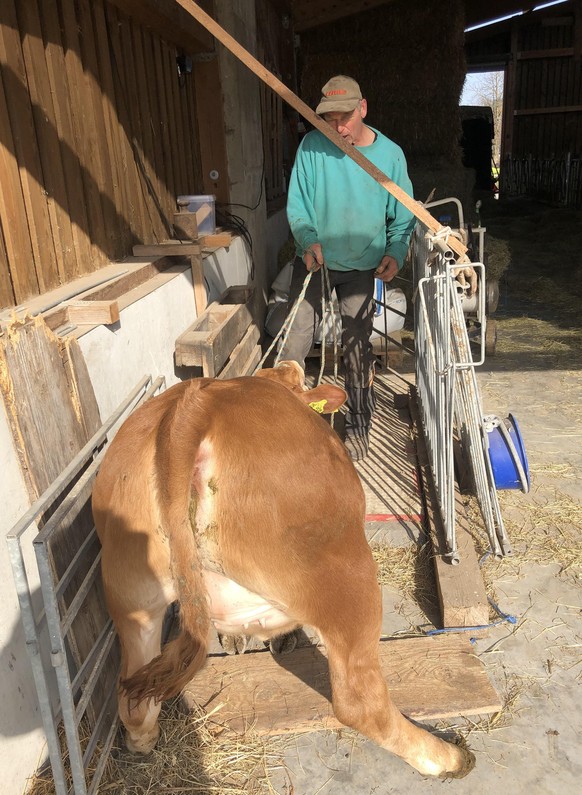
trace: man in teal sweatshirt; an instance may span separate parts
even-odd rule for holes
[[[390,282],[402,267],[415,221],[414,216],[360,167],[316,129],[304,136],[297,153],[288,190],[287,215],[297,248],[288,306],[292,307],[300,292],[308,270],[319,270],[324,263],[328,268],[331,288],[337,295],[342,322],[342,342],[348,404],[346,419],[346,445],[352,458],[358,461],[367,454],[370,423],[375,404],[372,384],[373,374],[373,356],[370,338],[373,324],[374,278]],[[366,157],[412,197],[413,193],[404,155],[400,147],[376,130],[366,125],[367,104],[356,81],[344,75],[337,75],[325,84],[316,112],[348,142],[359,148]],[[303,366],[321,319],[321,279],[312,277],[281,354],[281,358],[295,360]]]

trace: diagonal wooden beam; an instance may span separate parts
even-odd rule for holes
[[[246,50],[193,0],[175,0],[178,4],[204,26],[207,30],[245,65],[341,150],[361,167],[379,184],[415,215],[420,222],[434,234],[444,229],[439,222],[420,204],[378,168],[355,147],[349,144],[292,91],[279,80],[263,65]],[[448,241],[448,246],[462,258],[467,250],[461,242],[451,236]]]

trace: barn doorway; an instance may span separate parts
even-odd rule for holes
[[[462,128],[461,146],[463,153],[463,166],[475,169],[475,189],[479,191],[488,191],[498,195],[503,105],[504,70],[500,69],[495,71],[468,73],[460,99],[460,113]]]

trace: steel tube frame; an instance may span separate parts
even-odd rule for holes
[[[427,234],[417,225],[413,240],[415,331],[415,364],[419,409],[448,551],[447,555],[452,563],[459,563],[456,539],[454,487],[455,482],[453,444],[454,427],[458,428],[472,471],[477,497],[492,551],[497,556],[511,554],[511,546],[504,527],[488,452],[488,440],[483,423],[483,412],[474,368],[485,361],[486,308],[485,269],[483,263],[471,263],[481,274],[481,284],[478,299],[478,312],[481,322],[480,356],[477,362],[473,359],[463,311],[453,272],[458,267],[445,239]]]

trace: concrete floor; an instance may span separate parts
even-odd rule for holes
[[[491,564],[496,598],[501,610],[517,617],[517,625],[501,623],[475,642],[475,652],[481,658],[506,707],[498,716],[448,722],[448,727],[464,734],[477,758],[476,768],[466,779],[447,783],[426,779],[402,762],[350,730],[300,735],[287,746],[283,769],[270,779],[275,791],[289,795],[329,795],[416,792],[441,792],[444,785],[460,795],[500,792],[538,794],[579,792],[582,778],[582,693],[579,682],[582,676],[582,606],[579,568],[561,572],[559,542],[542,563],[533,561],[527,549],[543,535],[557,539],[564,530],[580,534],[582,513],[582,364],[580,353],[580,327],[570,324],[568,329],[538,317],[535,307],[514,307],[508,299],[498,311],[499,337],[496,354],[481,368],[478,375],[484,412],[504,417],[511,411],[518,419],[527,450],[532,477],[530,494],[509,490],[500,494],[504,519],[511,539],[512,528],[518,537],[514,559]],[[398,592],[384,588],[385,633],[413,628],[427,619],[413,602],[404,600]]]

